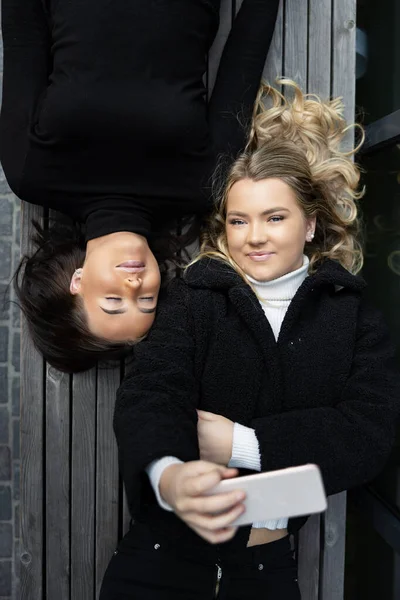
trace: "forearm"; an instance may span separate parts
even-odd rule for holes
[[[224,49],[219,68],[214,89],[209,104],[209,120],[216,151],[230,151],[235,154],[244,148],[246,137],[246,127],[250,122],[266,59],[273,35],[280,0],[245,0],[235,20]]]
[[[347,415],[339,409],[328,407],[293,411],[265,418],[254,419],[251,424],[259,441],[261,460],[261,468],[263,472],[311,463],[317,464],[321,469],[327,494],[333,494],[355,486],[364,484],[378,473],[387,459],[393,442],[394,427],[387,422],[378,423],[378,419],[369,419],[363,415],[356,419],[350,410]]]

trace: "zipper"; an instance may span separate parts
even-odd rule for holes
[[[220,584],[222,576],[222,568],[217,564],[216,563],[217,571],[217,578],[215,587],[215,591],[214,598],[217,598],[219,594]]]

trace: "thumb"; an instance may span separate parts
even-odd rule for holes
[[[234,476],[238,473],[237,469],[233,468],[229,468],[212,462],[200,460],[191,462],[190,475],[194,477],[198,475],[202,475],[207,473],[214,472],[221,478],[228,478]]]

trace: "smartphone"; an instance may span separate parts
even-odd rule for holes
[[[244,503],[246,509],[244,513],[231,524],[235,526],[252,524],[254,522],[272,519],[288,518],[322,512],[327,509],[327,500],[319,467],[311,463],[305,465],[224,480],[210,490],[208,495],[218,494],[240,489],[246,492]]]

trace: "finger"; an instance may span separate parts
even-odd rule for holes
[[[230,510],[219,515],[215,516],[208,515],[197,513],[185,513],[185,520],[198,527],[200,527],[208,531],[216,531],[232,526],[232,524],[245,510],[243,503],[235,506]]]
[[[213,466],[212,470],[207,471],[200,474],[190,474],[184,484],[184,491],[186,496],[197,496],[205,493],[217,485],[223,479],[229,479],[237,476],[239,470],[232,468],[227,468],[223,466],[217,465],[214,463],[207,463]]]
[[[213,469],[206,473],[199,475],[188,477],[184,483],[184,495],[193,497],[201,495],[216,486],[223,478],[224,471],[222,467],[218,468],[216,464]]]
[[[233,478],[237,476],[239,472],[237,468],[230,468],[224,467],[223,469],[222,478],[225,479]]]
[[[206,514],[213,514],[227,511],[228,510],[244,500],[246,496],[245,492],[239,490],[216,495],[196,497],[189,499],[187,505],[188,511]]]
[[[208,473],[217,470],[223,475],[224,471],[228,470],[226,466],[218,465],[212,461],[199,460],[186,463],[186,467],[185,476],[188,478],[194,477]]]
[[[204,420],[211,421],[215,420],[215,416],[214,413],[206,412],[208,411],[197,410],[197,413],[199,418]]]

